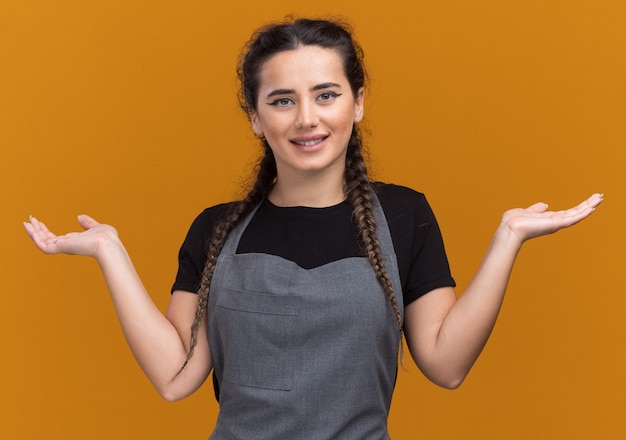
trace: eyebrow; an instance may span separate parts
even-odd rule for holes
[[[331,82],[322,83],[314,86],[309,90],[316,91],[324,89],[333,88],[342,88],[339,84]],[[291,89],[276,89],[267,94],[266,98],[269,98],[275,96],[295,93],[295,90]]]

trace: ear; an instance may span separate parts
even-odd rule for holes
[[[258,136],[263,136],[263,132],[259,119],[258,113],[254,111],[250,111],[250,119],[254,133]]]
[[[359,123],[363,119],[364,113],[364,89],[362,86],[358,91],[355,99],[354,110],[354,122]]]

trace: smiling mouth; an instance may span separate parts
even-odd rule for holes
[[[322,142],[326,139],[327,139],[327,136],[324,137],[312,140],[304,141],[293,141],[291,142],[299,146],[306,146],[304,147],[312,146],[316,145]]]

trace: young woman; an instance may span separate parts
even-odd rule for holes
[[[387,439],[387,418],[397,370],[398,351],[403,331],[412,357],[423,373],[435,383],[448,388],[458,388],[485,344],[495,322],[516,255],[524,241],[568,227],[586,218],[603,199],[598,193],[567,211],[549,212],[543,203],[506,212],[478,272],[462,296],[457,300],[437,222],[423,195],[407,188],[368,181],[358,124],[363,117],[365,77],[361,52],[344,25],[322,20],[298,20],[265,27],[253,36],[240,63],[241,103],[264,150],[255,184],[244,200],[207,209],[194,221],[179,254],[179,270],[166,316],[161,315],[145,290],[114,228],[84,215],[78,219],[85,232],[56,236],[34,217],[24,225],[37,247],[47,254],[66,253],[93,256],[102,269],[128,343],[146,375],[166,400],[177,400],[194,392],[212,372],[221,411],[211,439]]]

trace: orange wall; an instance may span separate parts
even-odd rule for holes
[[[182,403],[163,403],[139,370],[126,346],[105,287],[94,261],[77,257],[40,255],[30,243],[20,223],[33,213],[59,232],[75,229],[75,214],[86,213],[117,226],[153,298],[164,311],[176,269],[176,253],[192,219],[204,207],[234,197],[257,151],[253,136],[237,107],[234,68],[239,48],[256,26],[292,12],[301,15],[330,13],[349,16],[365,49],[372,81],[366,104],[375,177],[425,191],[440,220],[459,291],[467,285],[504,210],[542,200],[555,208],[568,207],[595,191],[606,192],[606,202],[589,220],[573,229],[528,244],[521,254],[499,323],[486,350],[462,388],[450,393],[428,383],[413,365],[400,374],[390,422],[393,440],[470,438],[481,439],[623,438],[626,434],[620,415],[626,403],[622,374],[626,369],[623,284],[625,196],[626,98],[626,5],[619,1],[385,1],[384,5],[365,7],[362,1],[319,0],[314,6],[295,6],[293,1],[254,2],[58,1],[3,2],[0,6],[0,197],[1,265],[4,290],[0,334],[2,387],[0,437],[13,439],[144,438],[207,438],[217,413],[210,385]]]

